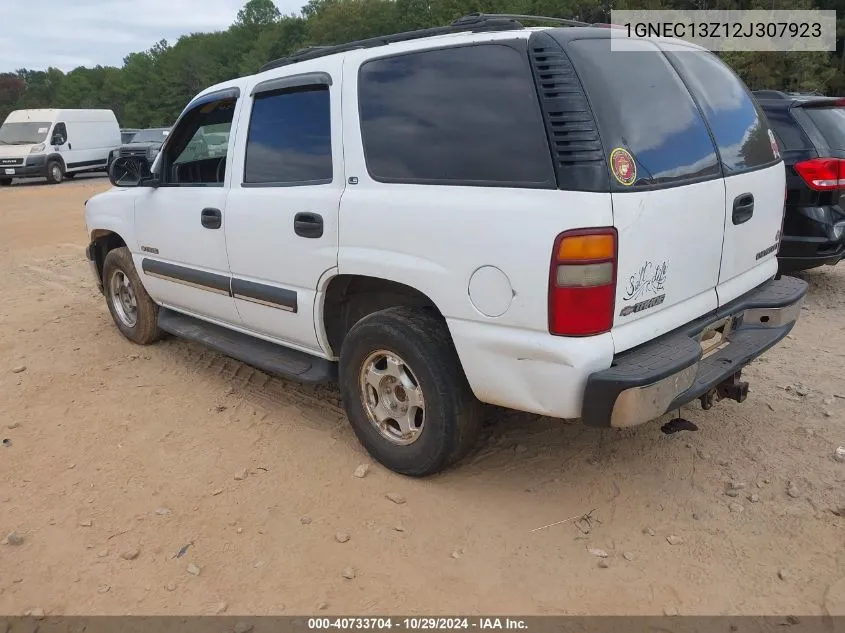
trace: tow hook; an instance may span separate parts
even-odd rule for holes
[[[739,403],[744,402],[747,397],[749,390],[749,383],[745,381],[741,381],[741,372],[737,372],[714,388],[703,394],[700,398],[702,409],[709,410],[714,405],[716,401],[723,399],[732,399]]]

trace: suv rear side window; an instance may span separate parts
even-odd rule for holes
[[[678,69],[700,106],[716,140],[726,176],[774,164],[779,160],[774,154],[768,134],[768,124],[744,85],[734,73],[713,54],[702,51],[688,51],[667,53]]]
[[[833,107],[808,107],[803,110],[820,132],[829,149],[845,150],[845,108]]]
[[[784,150],[799,150],[811,147],[809,142],[798,123],[794,120],[786,109],[772,109],[766,111],[767,118],[776,136]]]
[[[362,138],[368,171],[374,179],[382,182],[547,188],[556,188],[550,151],[527,56],[506,44],[488,44],[425,51],[372,60],[362,65],[359,76],[359,102]]]
[[[677,185],[721,176],[713,142],[694,102],[678,75],[663,54],[649,42],[627,41],[626,46],[637,46],[643,49],[628,53],[610,50],[610,39],[584,39],[573,41],[567,49],[578,71],[598,120],[606,151],[621,147],[631,152],[637,164],[637,179],[630,188],[659,185]]]
[[[325,84],[296,89],[255,94],[247,138],[244,183],[256,185],[281,184],[288,185],[329,183],[332,179],[330,100],[329,88]]]

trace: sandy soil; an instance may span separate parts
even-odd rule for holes
[[[272,377],[197,346],[172,339],[143,349],[120,337],[84,261],[83,201],[108,185],[103,179],[80,179],[57,186],[34,184],[0,190],[0,437],[7,441],[0,448],[0,537],[15,532],[0,548],[0,614],[19,614],[36,607],[50,614],[167,614],[384,613],[659,614],[675,608],[681,614],[818,614],[843,607],[842,589],[827,590],[845,575],[845,464],[834,461],[835,447],[845,444],[845,266],[806,273],[811,289],[801,321],[790,338],[747,370],[753,391],[745,404],[723,402],[707,413],[696,404],[683,411],[701,430],[665,436],[656,422],[621,433],[492,409],[481,446],[459,468],[422,482],[397,476],[374,464],[362,480],[352,473],[369,460],[345,422],[336,390],[306,388]],[[386,493],[404,494],[406,504],[391,503]],[[600,560],[589,548],[604,550],[609,557]],[[744,487],[726,495],[730,481]]]

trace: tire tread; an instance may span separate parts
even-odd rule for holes
[[[376,459],[394,471],[413,476],[426,476],[452,466],[465,456],[474,445],[481,431],[481,411],[468,383],[446,325],[441,317],[430,310],[406,307],[393,307],[372,314],[360,320],[348,333],[341,349],[340,376],[341,390],[348,417],[359,440]],[[426,400],[426,427],[423,433],[437,433],[437,438],[423,437],[407,447],[394,446],[381,437],[369,421],[359,394],[357,364],[378,347],[394,351],[406,360],[421,382],[428,382],[430,388],[424,392]],[[425,440],[430,450],[408,459],[408,449]],[[390,349],[397,346],[404,349]]]
[[[103,270],[103,282],[108,308],[117,327],[126,338],[140,345],[147,345],[161,339],[162,333],[157,324],[158,307],[148,295],[136,271],[129,249],[125,247],[119,247],[108,252],[104,261]],[[138,306],[138,319],[134,328],[129,328],[124,325],[117,316],[109,298],[108,281],[114,269],[119,269],[129,276],[134,289]]]

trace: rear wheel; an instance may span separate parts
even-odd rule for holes
[[[103,269],[103,283],[108,307],[117,327],[126,338],[138,344],[145,345],[157,341],[162,335],[157,325],[158,306],[154,303],[146,292],[135,269],[129,250],[125,246],[110,251],[105,258]]]
[[[0,180],[0,186],[11,186],[12,182],[12,179],[7,178],[3,178],[1,179]]]
[[[50,160],[47,164],[47,174],[46,172],[47,181],[51,184],[60,184],[64,178],[64,170],[62,164],[56,160]]]
[[[374,458],[395,472],[415,476],[430,475],[446,468],[461,459],[476,442],[481,426],[480,407],[468,384],[445,324],[437,315],[417,309],[400,307],[379,311],[364,318],[353,327],[345,338],[340,355],[340,385],[345,409],[356,436]]]

